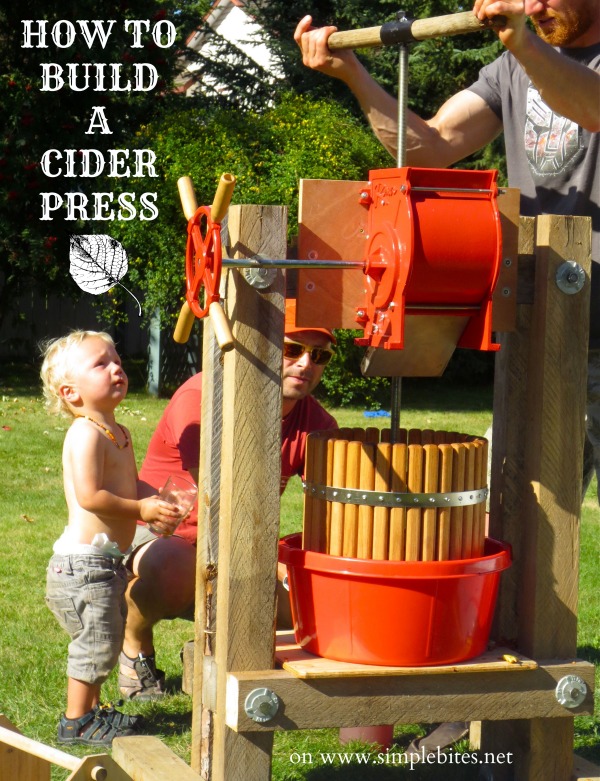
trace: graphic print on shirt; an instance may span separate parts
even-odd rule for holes
[[[581,128],[574,122],[558,114],[546,105],[536,88],[530,83],[527,94],[527,112],[524,133],[524,141],[527,158],[533,175],[543,177],[568,172],[576,162],[582,152]]]

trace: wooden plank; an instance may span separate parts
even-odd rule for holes
[[[343,546],[343,555],[348,557],[357,558],[358,534],[358,528],[359,506],[349,504],[345,506],[344,519]],[[353,440],[348,442],[347,451],[345,483],[345,487],[355,489],[360,487],[361,445],[360,441]]]
[[[345,505],[340,502],[331,502],[331,519],[328,551],[329,555],[337,556],[341,556],[343,552],[343,541],[344,525]],[[332,485],[338,488],[344,487],[346,471],[347,451],[348,442],[344,439],[334,439],[333,446],[333,460]]]
[[[368,208],[361,204],[359,197],[361,189],[366,183],[359,181],[313,180],[302,179],[299,185],[299,212],[298,259],[363,260],[366,249]],[[297,301],[297,324],[334,328],[356,328],[356,308],[362,301],[364,294],[363,274],[361,269],[343,270],[324,270],[300,269],[298,276]]]
[[[198,781],[198,775],[187,764],[155,736],[140,736],[116,738],[113,742],[112,752],[114,760],[136,781],[165,781],[165,779],[175,779],[179,781]]]
[[[528,427],[527,388],[531,320],[531,306],[519,305],[517,309],[517,325],[514,333],[498,335],[501,347],[495,358],[490,497],[490,536],[511,542],[514,564],[503,573],[500,583],[493,634],[513,643],[518,637],[518,605],[521,587],[520,578],[522,555],[521,536],[523,532],[522,498],[527,492],[527,477],[524,470],[524,450],[526,439],[523,433]],[[519,288],[522,278],[532,276],[535,265],[535,218],[521,218],[519,253]]]
[[[588,218],[555,217],[546,215],[538,218],[536,280],[530,347],[528,398],[529,425],[527,431],[525,454],[525,471],[531,486],[524,508],[528,518],[524,555],[529,563],[538,562],[536,567],[523,567],[523,588],[528,598],[521,597],[520,649],[535,656],[565,656],[576,652],[579,537],[586,392],[590,289],[590,222]],[[587,283],[577,295],[567,295],[558,288],[555,280],[558,267],[569,258],[579,262],[587,274]]]
[[[358,518],[357,558],[368,559],[372,557],[373,532],[374,507],[360,504]],[[377,446],[375,442],[368,440],[361,444],[360,477],[361,487],[366,490],[374,490],[375,482],[376,462]],[[367,428],[366,437],[373,436]]]
[[[513,544],[513,565],[500,591],[498,625],[501,637],[516,637],[519,649],[531,657],[567,655],[576,647],[576,630],[579,540],[578,523],[581,500],[581,472],[585,404],[589,305],[590,241],[591,235],[589,218],[545,216],[537,217],[534,297],[532,305],[518,305],[517,331],[500,351],[497,375],[492,456],[492,496],[490,522],[492,534]],[[501,746],[516,745],[514,774],[526,779],[570,778],[573,740],[573,719],[566,716],[556,720],[533,719],[524,724],[510,719],[498,727],[482,724],[482,746],[486,751],[502,750]],[[569,258],[583,266],[588,280],[581,291],[573,296],[561,292],[556,284],[556,270]]]
[[[375,506],[373,516],[373,541],[372,558],[376,560],[384,560],[388,558],[390,509],[383,506]],[[377,445],[375,483],[375,491],[389,491],[392,454],[392,443],[381,442]]]
[[[17,779],[21,781],[50,781],[51,776],[50,757],[41,757],[28,752],[23,745],[15,745],[13,740],[18,740],[22,736],[18,729],[2,714],[0,714],[0,779]],[[47,748],[61,754],[64,753],[48,747]],[[6,736],[7,732],[15,734]]]
[[[390,511],[390,533],[388,559],[402,561],[405,557],[406,531],[406,508],[392,507]],[[407,493],[407,487],[408,450],[406,443],[397,440],[392,446],[392,460],[391,491],[397,493]]]
[[[349,663],[322,658],[308,652],[296,644],[292,633],[278,633],[275,657],[277,664],[297,677],[306,679],[373,676],[425,674],[440,674],[451,672],[512,671],[538,668],[537,662],[506,648],[495,648],[474,659],[457,664],[422,667],[406,667],[370,665]],[[514,656],[516,663],[505,659],[504,655]]]
[[[425,508],[423,511],[423,529],[422,550],[421,561],[432,561],[436,559],[437,524],[437,508]],[[424,489],[425,493],[436,493],[438,489],[438,476],[439,450],[437,445],[430,443],[423,445],[424,457]]]
[[[511,332],[515,330],[516,324],[517,291],[518,285],[518,262],[520,218],[520,191],[515,188],[505,188],[498,194],[498,206],[500,214],[502,233],[502,259],[498,277],[493,296],[492,330],[498,332]]]
[[[214,659],[215,647],[214,634],[217,598],[217,580],[215,576],[218,564],[220,496],[220,474],[223,407],[223,379],[222,354],[216,340],[211,318],[207,317],[203,321],[202,393],[199,479],[198,528],[196,574],[194,652],[192,657],[200,662],[191,666],[193,703],[191,765],[193,769],[206,779],[210,778],[212,732],[214,703],[205,696],[212,691],[212,687],[204,687],[204,673],[211,668],[210,660]]]
[[[438,510],[438,533],[437,556],[437,560],[448,560],[450,556],[450,536],[451,528],[450,524],[451,514],[451,508],[443,507]],[[442,493],[447,493],[451,491],[452,485],[452,477],[453,451],[451,444],[441,442],[439,445],[440,455],[440,481],[438,490]]]
[[[284,280],[281,272],[268,290],[259,292],[248,285],[239,271],[233,271],[229,277],[226,304],[227,313],[232,326],[237,348],[224,356],[223,404],[224,411],[221,458],[221,496],[216,651],[216,706],[212,744],[212,780],[217,781],[267,780],[270,774],[272,735],[236,735],[225,724],[226,675],[230,669],[265,669],[272,665],[274,649],[275,594],[279,527],[279,496],[281,465],[281,376],[284,317]],[[286,250],[287,211],[285,207],[245,206],[230,207],[228,226],[234,256],[259,254],[269,257],[284,257]]]
[[[506,719],[542,719],[548,727],[564,720],[565,709],[556,701],[555,690],[558,681],[567,674],[579,674],[589,687],[585,702],[571,713],[575,715],[593,713],[594,666],[586,661],[565,660],[541,663],[537,669],[459,673],[449,672],[434,674],[417,672],[403,676],[371,676],[302,680],[284,670],[238,673],[232,672],[228,677],[227,724],[247,736],[251,731],[328,728],[333,725],[348,727],[368,724],[427,723],[446,721],[493,720],[498,727]],[[270,721],[259,724],[248,717],[243,709],[248,692],[261,687],[271,689],[282,703],[277,713]],[[516,744],[506,743],[502,751],[516,751]],[[570,778],[551,774],[544,778]]]

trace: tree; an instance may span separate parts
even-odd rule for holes
[[[30,0],[24,12],[22,3],[4,3],[0,9],[0,102],[4,120],[0,143],[0,318],[6,315],[22,292],[33,289],[80,294],[76,284],[68,285],[69,234],[103,232],[111,224],[94,218],[93,192],[110,192],[105,171],[97,176],[85,176],[80,166],[82,148],[98,150],[92,161],[105,160],[107,149],[127,149],[141,124],[179,99],[173,92],[173,83],[180,65],[180,55],[189,32],[201,24],[211,0],[64,0]],[[66,220],[64,205],[73,192],[90,199],[85,212],[73,211],[74,220]],[[241,70],[230,99],[247,93],[248,80]],[[43,193],[57,193],[46,201],[50,206],[64,200],[61,209],[42,211]],[[63,157],[53,156],[46,167],[42,163],[46,151],[56,149]],[[66,150],[72,150],[73,170],[65,167]],[[214,101],[214,96],[198,96],[193,103]],[[134,41],[135,21],[139,21],[140,41]],[[118,82],[112,81],[112,66],[118,70]],[[103,85],[96,78],[99,68],[104,74]],[[156,73],[156,84],[151,91],[147,88]],[[209,71],[211,63],[203,63],[204,73]],[[71,66],[75,81],[68,78]],[[129,81],[132,90],[122,89]],[[175,39],[169,37],[174,29]]]
[[[377,26],[396,18],[398,7],[396,0],[379,0],[375,3],[364,0],[307,0],[296,14],[290,12],[288,0],[251,0],[248,4],[264,28],[266,38],[277,51],[286,75],[281,88],[341,102],[353,113],[360,117],[360,108],[344,84],[303,67],[292,33],[302,15],[310,14],[316,27],[333,23],[340,31]],[[449,96],[475,81],[480,68],[494,59],[501,50],[501,45],[492,31],[482,33],[431,39],[409,46],[409,79],[408,106],[423,117],[431,117]],[[398,52],[396,46],[360,50],[357,54],[374,77],[389,93],[398,94]],[[408,18],[427,18],[464,11],[466,6],[458,0],[407,0],[401,5]],[[494,167],[505,169],[502,146],[497,143],[484,151],[477,153],[461,165],[468,167]]]
[[[209,112],[189,110],[186,105],[178,106],[158,120],[143,127],[136,141],[141,147],[152,146],[157,156],[159,218],[152,224],[135,221],[115,225],[111,234],[125,245],[130,255],[129,280],[143,290],[145,311],[150,314],[158,306],[166,319],[179,313],[184,287],[185,223],[177,191],[177,179],[187,174],[192,178],[199,204],[211,204],[220,174],[226,172],[233,173],[237,180],[233,198],[233,203],[266,203],[285,204],[290,207],[290,239],[296,231],[299,178],[365,179],[369,169],[391,164],[391,159],[361,122],[344,108],[332,102],[316,100],[310,97],[287,94],[275,105],[263,111],[248,111],[240,119],[240,112],[220,108]],[[116,290],[113,302],[117,307],[122,293]]]

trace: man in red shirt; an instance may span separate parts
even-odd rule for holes
[[[197,521],[197,506],[191,512],[172,537],[157,537],[140,521],[128,565],[133,575],[127,591],[128,614],[120,663],[119,687],[126,698],[143,700],[159,698],[164,695],[164,674],[155,667],[153,628],[158,621],[178,617],[192,617],[195,591]],[[295,327],[295,301],[287,300],[282,379],[282,492],[292,474],[304,475],[306,437],[311,431],[337,428],[336,422],[311,395],[321,379],[322,373],[332,354],[333,335],[329,330],[318,328],[302,329]],[[139,477],[155,489],[163,485],[169,475],[181,475],[198,481],[202,377],[197,373],[180,387],[169,402],[151,439]]]

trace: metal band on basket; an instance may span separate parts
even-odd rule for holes
[[[488,494],[488,487],[465,491],[441,493],[402,493],[335,487],[303,482],[304,492],[318,499],[345,504],[363,505],[377,507],[429,508],[436,507],[462,507],[479,504],[486,501]]]

